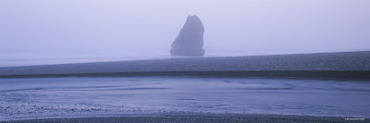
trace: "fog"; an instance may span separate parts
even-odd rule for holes
[[[92,51],[107,51],[109,55],[113,52],[119,54],[132,53],[136,54],[153,55],[157,54],[164,55],[169,55],[170,46],[175,39],[183,25],[188,15],[198,15],[205,26],[205,45],[206,55],[216,54],[221,55],[237,54],[242,55],[292,53],[329,52],[370,50],[370,0],[364,0],[175,0],[72,0],[0,0],[0,53],[4,57],[20,58],[28,56],[40,57],[44,54],[53,55],[58,55],[58,52],[67,52],[71,55],[78,53]],[[125,57],[125,55],[117,55],[113,57]],[[17,53],[24,54],[17,57]]]

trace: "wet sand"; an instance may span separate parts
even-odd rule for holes
[[[208,113],[216,114],[220,117],[224,115],[231,120],[234,118],[230,114],[237,116],[243,116],[243,114],[262,114],[291,116],[340,117],[370,117],[370,83],[366,81],[313,80],[287,79],[243,78],[207,78],[185,77],[71,77],[69,78],[40,78],[0,79],[0,121],[53,118],[57,118],[102,117],[162,117],[166,116],[177,117],[172,119],[180,119],[181,117],[199,115],[199,117],[214,116]]]
[[[38,77],[95,77],[118,76],[192,76],[219,77],[278,77],[311,78],[350,79],[361,79],[370,80],[370,50],[363,52],[329,53],[309,54],[285,55],[261,56],[220,57],[210,58],[205,57],[193,58],[182,58],[151,60],[123,61],[115,62],[104,62],[54,65],[27,66],[19,67],[6,67],[0,68],[0,78],[32,78],[41,79]],[[109,115],[96,115],[84,118],[70,117],[64,117],[47,119],[35,119],[31,118],[28,120],[17,119],[16,121],[5,121],[8,122],[70,122],[87,123],[102,122],[211,122],[275,122],[279,123],[294,122],[370,122],[369,119],[359,118],[333,117],[328,117],[321,115],[308,116],[300,114],[288,115],[235,114],[180,113],[171,114],[166,112],[166,114],[144,115],[115,116]],[[369,91],[360,89],[356,93],[368,92]],[[270,91],[287,91],[279,88]],[[40,88],[36,88],[37,89],[30,92],[41,92]],[[347,93],[346,89],[339,92]],[[306,108],[301,109],[306,111]],[[357,111],[359,109],[352,109]]]
[[[369,118],[355,118],[333,117],[322,117],[304,116],[282,115],[278,115],[244,114],[192,114],[186,113],[188,114],[176,114],[158,115],[136,116],[107,117],[98,117],[76,118],[66,118],[44,119],[23,120],[15,121],[6,121],[12,123],[104,123],[102,122],[111,123],[133,122],[142,123],[165,123],[169,122],[184,123],[190,123],[188,122],[197,123],[254,123],[258,122],[269,123],[298,123],[296,122],[303,123],[328,123],[332,122],[341,123],[361,123],[370,122]]]

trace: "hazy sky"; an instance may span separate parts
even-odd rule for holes
[[[203,22],[205,27],[205,49],[209,52],[217,51],[226,52],[232,51],[249,52],[313,52],[370,50],[370,0],[0,0],[0,49],[12,51],[33,50],[60,50],[79,49],[83,50],[96,49],[121,49],[122,51],[157,50],[169,51],[171,44],[178,34],[186,19],[187,15],[197,14]]]

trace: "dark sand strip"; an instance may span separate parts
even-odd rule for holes
[[[262,77],[276,77],[319,78],[370,79],[370,51],[364,51],[362,52],[325,53],[309,54],[283,55],[253,56],[227,57],[208,57],[186,58],[161,59],[157,60],[144,60],[130,61],[108,62],[85,63],[73,64],[46,65],[17,67],[6,67],[0,68],[0,78],[36,77],[57,77],[80,76],[196,76],[247,77],[251,76]]]
[[[60,74],[46,74],[24,75],[6,75],[0,76],[0,78],[27,78],[50,77],[111,77],[144,76],[177,76],[200,77],[258,77],[281,78],[299,78],[322,79],[330,79],[353,80],[370,80],[370,71],[182,71],[164,72],[161,71],[157,72],[127,72],[105,73],[82,73]]]
[[[79,118],[68,118],[46,119],[23,120],[15,121],[8,121],[3,123],[175,123],[173,122],[180,123],[261,123],[259,122],[268,123],[298,123],[296,122],[303,123],[333,123],[331,122],[340,123],[363,123],[370,122],[370,120],[365,118],[352,118],[330,117],[324,117],[302,116],[276,115],[252,115],[230,114],[200,114],[196,115],[174,115],[152,116],[132,116],[124,117],[126,116],[120,117],[101,117]]]

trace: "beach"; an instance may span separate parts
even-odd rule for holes
[[[369,107],[370,101],[370,85],[367,81],[351,80],[320,80],[310,79],[246,78],[174,77],[163,77],[159,76],[155,77],[147,76],[149,77],[65,77],[31,78],[16,78],[0,79],[0,116],[2,121],[42,119],[63,119],[93,117],[99,118],[106,117],[116,117],[121,118],[137,116],[160,116],[171,115],[172,120],[180,118],[187,115],[200,114],[199,117],[206,117],[210,114],[224,115],[233,114],[237,116],[250,115],[257,115],[257,117],[270,116],[275,116],[289,118],[284,116],[296,116],[296,118],[310,116],[311,118],[322,117],[336,117],[342,120],[347,117],[365,118],[369,118],[370,111]],[[233,120],[233,116],[232,118],[224,120]]]
[[[345,52],[340,53],[282,55],[223,57],[201,57],[107,62],[29,66],[9,67],[0,67],[0,122],[7,122],[368,122],[370,111],[370,100],[369,65],[370,52]]]
[[[75,123],[99,123],[103,122],[110,123],[133,122],[139,122],[162,123],[174,122],[181,123],[190,123],[188,122],[197,123],[247,123],[263,122],[268,123],[297,123],[295,122],[304,123],[313,123],[311,122],[320,123],[326,123],[330,122],[343,123],[362,123],[369,122],[369,119],[361,118],[353,118],[331,117],[323,117],[301,116],[277,115],[252,115],[230,114],[208,114],[186,113],[182,113],[184,114],[178,113],[180,114],[165,114],[159,115],[133,116],[111,117],[98,117],[76,118],[66,118],[44,119],[25,120],[15,121],[9,121],[9,123],[58,123],[62,122]]]
[[[303,54],[279,55],[251,56],[219,57],[191,57],[166,59],[144,60],[121,61],[111,62],[98,62],[88,63],[68,64],[46,65],[30,66],[8,67],[0,67],[0,78],[38,77],[57,77],[80,76],[208,76],[241,77],[245,76],[276,77],[330,78],[348,79],[369,79],[370,69],[370,51],[363,51],[361,52],[349,52],[327,53]]]

